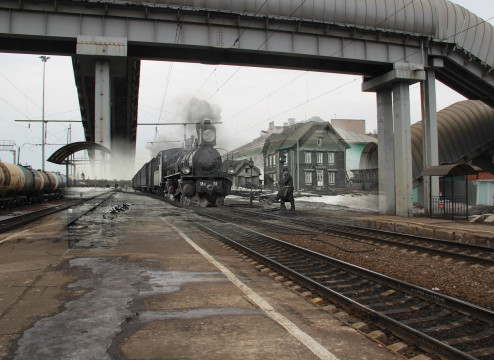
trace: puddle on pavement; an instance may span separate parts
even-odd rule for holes
[[[135,319],[137,315],[131,311],[130,306],[134,301],[161,294],[178,291],[183,284],[194,282],[209,282],[228,281],[220,272],[196,272],[166,271],[146,266],[142,264],[127,262],[121,258],[77,258],[69,261],[70,268],[77,270],[84,269],[87,276],[67,286],[76,292],[85,292],[81,296],[66,303],[62,311],[56,315],[44,318],[36,322],[33,327],[25,331],[18,344],[14,359],[34,359],[62,358],[83,360],[84,359],[110,359],[107,351],[115,338],[122,330],[120,325],[128,319]],[[250,309],[228,308],[193,309],[187,312],[146,311],[136,319],[144,322],[189,317],[202,317],[222,315],[245,315],[257,311]],[[148,258],[147,263],[151,262]]]

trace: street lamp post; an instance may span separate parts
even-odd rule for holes
[[[280,153],[280,160],[279,158],[280,164],[280,180],[282,180],[283,172],[283,168],[286,161],[286,154],[284,153]]]
[[[250,206],[252,206],[253,198],[252,190],[253,186],[252,171],[254,166],[254,162],[253,161],[251,157],[248,165],[250,169],[250,184],[251,182],[250,191],[250,195],[249,200]]]
[[[42,102],[42,169],[44,172],[45,168],[45,125],[44,116],[45,94],[45,67],[46,63],[50,57],[45,56],[41,56],[39,57],[43,63],[43,81]]]

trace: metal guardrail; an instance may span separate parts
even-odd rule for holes
[[[447,218],[455,220],[456,219],[468,219],[468,198],[464,196],[446,197],[448,198],[437,196],[431,196],[431,203],[430,218]]]

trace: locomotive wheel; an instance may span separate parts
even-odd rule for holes
[[[181,199],[181,203],[184,205],[189,206],[191,202],[191,199],[185,196],[182,196]]]
[[[203,197],[199,200],[198,205],[201,207],[207,207],[208,205],[208,200],[205,198]]]

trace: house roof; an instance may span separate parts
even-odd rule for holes
[[[265,141],[268,137],[268,135],[263,135],[248,143],[237,148],[232,151],[233,152],[235,156],[243,155],[253,153],[257,151],[257,152],[261,153]]]
[[[263,152],[267,152],[270,147],[282,149],[290,148],[296,146],[298,141],[311,132],[318,130],[325,130],[328,132],[335,134],[335,136],[346,148],[350,147],[343,137],[339,133],[329,122],[324,121],[324,122],[309,121],[307,122],[302,122],[286,127],[280,134],[273,134],[268,137],[264,143]]]
[[[356,133],[349,130],[346,130],[338,127],[334,127],[335,129],[346,142],[350,144],[361,143],[365,144],[372,143],[377,143],[378,139],[374,137],[363,134]]]
[[[232,166],[234,169],[234,175],[238,175],[244,168],[249,167],[248,162],[249,164],[249,160],[245,159],[240,159],[242,160],[228,160],[224,162],[229,166]],[[253,170],[254,171],[260,174],[260,169],[254,165]]]

